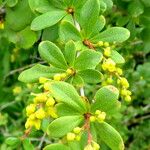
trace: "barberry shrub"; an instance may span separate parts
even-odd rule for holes
[[[10,29],[12,33],[10,38],[15,43],[24,48],[32,46],[35,42],[40,41],[38,48],[39,55],[44,62],[44,64],[38,64],[22,72],[19,77],[20,81],[34,84],[38,87],[36,91],[31,93],[32,101],[26,108],[26,113],[27,119],[25,125],[26,130],[23,139],[24,139],[29,135],[32,130],[42,130],[49,138],[54,140],[54,143],[45,146],[43,150],[99,150],[102,142],[104,142],[107,146],[113,150],[124,150],[124,143],[118,131],[111,125],[111,121],[115,118],[115,114],[117,114],[121,106],[121,101],[125,99],[126,103],[131,101],[131,93],[129,90],[129,84],[127,80],[123,75],[123,71],[121,67],[125,60],[117,51],[120,44],[128,39],[131,33],[126,29],[122,27],[115,27],[109,26],[105,27],[106,22],[105,13],[112,8],[113,4],[111,0],[40,0],[28,0],[30,8],[27,6],[26,1],[21,1],[17,3],[16,13],[19,17],[19,11],[26,10],[26,21],[23,17]],[[20,37],[29,36],[27,39],[22,38],[22,41],[17,41],[17,37],[14,39],[16,31]],[[11,25],[11,14],[6,17],[6,23]],[[16,5],[17,1],[7,3],[11,6]],[[23,8],[19,8],[20,4]]]

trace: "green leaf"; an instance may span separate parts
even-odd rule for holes
[[[81,26],[83,29],[85,33],[86,37],[91,33],[91,28],[92,30],[93,26],[96,22],[99,16],[100,9],[100,5],[99,0],[87,0],[85,4],[83,6],[81,10],[80,19]]]
[[[28,27],[25,28],[25,29],[17,33],[17,43],[16,43],[18,46],[19,47],[26,49],[30,48],[32,45],[33,47],[33,45],[37,40],[37,35],[34,31],[30,31],[32,30]]]
[[[141,0],[145,6],[146,7],[150,7],[150,1],[146,0]]]
[[[23,82],[28,83],[38,82],[39,78],[42,77],[52,78],[56,73],[60,73],[63,72],[63,71],[57,68],[50,67],[38,64],[36,65],[31,68],[24,71],[20,74],[18,79]]]
[[[111,52],[111,56],[110,56],[113,61],[118,64],[126,63],[125,62],[124,58],[117,52],[118,51],[113,50]]]
[[[99,72],[99,71],[92,69],[87,69],[85,70],[79,71],[78,74],[83,78],[86,83],[94,83],[92,84],[96,83],[99,83],[102,79],[103,76],[102,73]]]
[[[47,41],[47,40],[52,42],[56,42],[59,37],[58,32],[59,27],[57,23],[56,25],[54,25],[50,27],[43,30],[42,39],[42,41]]]
[[[6,11],[7,12],[6,15],[5,19],[7,21],[5,22],[8,27],[15,31],[19,31],[24,29],[26,26],[30,25],[30,24],[34,17],[34,15],[31,10],[28,4],[28,1],[26,0],[22,0],[24,1],[18,1],[17,5],[15,7],[11,8],[7,8]],[[23,13],[24,12],[26,13]]]
[[[52,65],[58,68],[65,69],[67,68],[67,64],[63,55],[63,54],[59,48],[53,43],[49,41],[44,41],[39,44],[39,48],[38,48],[41,58]]]
[[[60,25],[60,29],[59,34],[61,40],[65,42],[70,41],[68,40],[79,41],[81,40],[81,36],[79,31],[75,28],[76,27],[69,22],[63,21],[62,21]]]
[[[49,0],[51,4],[52,5],[57,8],[65,10],[63,9],[66,9],[66,5],[64,1],[65,0]],[[67,0],[67,1],[68,1],[69,0]]]
[[[23,146],[24,150],[34,150],[34,146],[33,145],[30,141],[30,140],[26,138],[26,139],[23,140]]]
[[[106,3],[107,9],[107,10],[111,10],[113,6],[113,1],[111,0],[104,0],[105,5]]]
[[[51,92],[51,93],[55,98],[61,102],[62,102],[72,107],[76,110],[82,113],[84,113],[86,110],[84,102],[82,100],[78,94],[76,90],[73,86],[68,83],[59,81],[60,82],[55,82],[51,83],[50,87],[49,88]]]
[[[122,139],[119,133],[111,126],[105,122],[99,124],[98,123],[96,124],[95,125],[97,129],[97,133],[101,139],[103,141],[113,150],[124,150],[124,144]]]
[[[91,30],[92,30],[91,35],[90,34],[89,39],[95,36],[96,35],[104,28],[106,21],[104,17],[104,16],[101,15],[98,19],[96,23]]]
[[[70,148],[62,144],[52,144],[48,145],[46,147],[45,146],[43,150],[70,150]]]
[[[107,113],[110,114],[114,111],[116,111],[120,105],[119,104],[118,97],[119,99],[119,93],[118,89],[111,85],[107,85],[109,86],[105,86],[99,89],[96,93],[95,98],[94,96],[95,100],[95,102],[96,103],[92,104],[91,109],[94,113],[96,110],[100,110],[106,112],[107,115]]]
[[[48,135],[50,135],[52,137],[60,137],[64,136],[69,132],[71,131],[76,127],[83,121],[84,117],[82,116],[77,115],[75,116],[67,116],[61,117],[57,119],[56,119],[52,122],[50,124],[47,131]]]
[[[32,21],[31,25],[31,29],[36,31],[44,29],[54,25],[60,21],[66,14],[66,12],[64,11],[58,10],[53,11],[47,12],[37,17]]]
[[[80,142],[78,141],[70,141],[72,142],[68,142],[68,146],[72,149],[70,150],[82,150],[81,147]]]
[[[20,144],[20,142],[19,138],[14,137],[10,137],[6,139],[5,143],[8,145],[12,146]]]
[[[36,0],[28,0],[29,4],[30,7],[33,12],[36,12],[45,13],[49,11],[54,9],[55,8],[51,6],[48,0],[41,0],[43,1],[39,0],[34,1]]]
[[[18,2],[18,0],[7,0],[6,2],[9,7],[14,7]]]
[[[128,9],[128,11],[130,15],[134,17],[138,17],[140,15],[144,12],[144,7],[140,1],[138,0],[134,0],[129,4]]]
[[[94,43],[98,42],[99,41],[114,42],[121,42],[125,41],[129,38],[130,34],[129,30],[126,29],[122,27],[112,27],[110,28],[109,28],[106,30],[100,33],[91,39],[93,42]]]
[[[75,43],[72,41],[70,41],[66,43],[65,48],[64,55],[68,65],[71,66],[73,65],[75,60],[76,54],[76,50]]]
[[[94,51],[90,50],[86,50],[82,51],[78,57],[76,59],[74,65],[75,69],[80,70],[91,69],[95,69],[95,68],[99,63],[102,59],[102,54],[99,52]]]
[[[84,83],[84,81],[80,75],[76,74],[73,78],[72,83],[73,85],[79,87],[83,87]]]
[[[77,111],[73,109],[71,109],[73,108],[68,105],[63,103],[59,103],[55,105],[57,106],[56,107],[58,116],[68,116],[72,115],[70,116],[75,115],[79,115],[81,114]]]

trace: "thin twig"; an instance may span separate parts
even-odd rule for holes
[[[1,106],[0,108],[0,112],[4,109],[15,104],[16,102],[17,104],[17,101],[14,101],[7,103]]]
[[[14,74],[18,72],[20,72],[30,67],[32,67],[37,64],[38,64],[38,63],[34,63],[20,68],[18,68],[9,72],[4,78],[4,80],[9,76]],[[42,61],[40,63],[39,61],[40,64],[44,64],[46,62]]]
[[[37,148],[38,149],[40,150],[42,147],[44,140],[45,142],[46,133],[43,134],[45,135],[43,135],[39,144]]]

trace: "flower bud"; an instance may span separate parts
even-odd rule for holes
[[[93,145],[89,144],[83,149],[86,150],[96,150],[91,146]]]
[[[49,97],[46,103],[46,106],[53,106],[55,103],[55,99],[54,101],[53,97]]]
[[[34,113],[36,109],[36,105],[35,104],[31,104],[27,106],[26,109],[27,116],[28,116],[33,113]]]
[[[98,44],[99,48],[100,47],[104,45],[104,42],[103,41],[99,41]]]
[[[90,116],[90,122],[95,122],[96,121],[96,117],[94,116]]]
[[[72,141],[75,140],[75,136],[76,138],[75,134],[70,132],[70,133],[67,134],[67,139],[68,141]]]
[[[39,79],[39,83],[43,84],[43,83],[47,82],[48,79],[44,77],[40,77]]]
[[[69,69],[71,68],[67,69],[66,73],[69,75],[73,75],[74,73],[73,69]]]
[[[127,102],[131,102],[131,96],[127,95],[125,98],[126,103]]]
[[[45,110],[44,112],[43,108],[38,109],[35,113],[36,117],[36,118],[40,119],[44,119],[46,117]]]
[[[61,79],[61,75],[59,74],[55,74],[53,79],[56,81],[60,81]]]
[[[79,134],[81,132],[82,128],[78,127],[77,127],[73,129],[73,131],[75,134]]]
[[[104,49],[104,54],[107,58],[108,57],[111,55],[111,51],[110,47],[108,47]]]
[[[104,47],[108,47],[109,45],[109,43],[108,42],[104,42]]]

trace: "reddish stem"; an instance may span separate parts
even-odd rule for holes
[[[92,141],[92,135],[90,131],[90,118],[91,114],[89,113],[88,113],[84,115],[85,119],[85,122],[84,129],[87,130],[88,134],[88,141],[87,141],[89,145]]]

